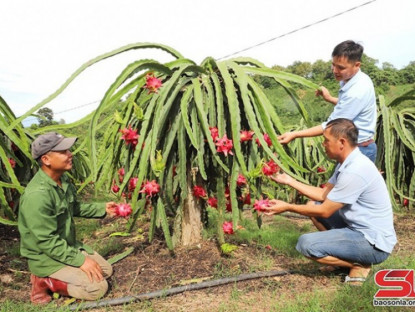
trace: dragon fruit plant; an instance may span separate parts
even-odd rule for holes
[[[312,88],[318,88],[314,84],[300,77],[270,69],[254,59],[239,58],[218,62],[208,57],[199,65],[183,57],[176,51],[166,46],[149,44],[139,44],[116,51],[120,53],[131,49],[156,48],[164,50],[174,58],[171,62],[163,64],[153,60],[138,60],[128,65],[113,82],[91,119],[87,145],[90,150],[92,169],[91,179],[98,185],[108,187],[112,192],[130,202],[132,207],[131,230],[138,215],[146,212],[146,207],[151,206],[151,223],[149,236],[152,240],[155,227],[161,225],[168,247],[173,249],[175,244],[190,244],[200,239],[205,207],[209,206],[218,210],[217,233],[220,244],[224,242],[224,233],[222,229],[226,213],[230,214],[233,227],[237,228],[241,217],[240,210],[254,199],[266,197],[262,192],[262,184],[270,179],[265,178],[281,169],[303,180],[302,174],[307,170],[297,164],[288,148],[278,144],[277,136],[286,130],[262,89],[253,78],[255,74],[273,78],[284,87],[299,107],[306,111],[297,95],[290,85],[290,81]],[[98,147],[94,139],[99,128],[106,129],[102,143]],[[108,119],[102,116],[115,107],[116,111]],[[124,169],[123,176],[119,172],[120,168]],[[190,227],[192,232],[186,234]],[[167,214],[175,217],[167,218]]]
[[[149,237],[151,241],[156,226],[162,226],[168,248],[173,249],[175,243],[192,243],[189,238],[201,239],[203,211],[207,205],[218,209],[217,232],[219,242],[224,243],[223,225],[227,209],[231,215],[233,229],[237,229],[241,217],[240,208],[258,200],[266,200],[269,189],[263,188],[275,170],[282,170],[296,178],[317,185],[324,183],[333,166],[326,159],[317,139],[303,138],[281,147],[276,136],[290,130],[279,117],[259,82],[262,77],[273,79],[290,97],[304,119],[293,128],[300,129],[312,126],[306,109],[292,84],[315,90],[318,86],[301,77],[268,68],[258,61],[250,58],[237,58],[220,61],[208,57],[199,66],[170,47],[152,43],[138,43],[128,45],[101,55],[87,62],[78,69],[53,93],[19,117],[15,116],[4,100],[0,96],[0,169],[1,173],[0,204],[0,223],[13,223],[19,195],[33,174],[32,168],[36,167],[30,156],[30,143],[35,136],[47,131],[58,131],[68,136],[75,126],[89,123],[88,135],[80,139],[74,152],[72,177],[80,186],[79,191],[93,182],[96,188],[109,190],[131,204],[130,231],[134,226],[136,218],[152,206]],[[129,51],[144,49],[160,49],[172,59],[164,64],[152,59],[139,59],[126,66],[114,80],[95,111],[74,123],[31,130],[22,126],[22,121],[61,94],[70,83],[86,69],[106,59]],[[384,155],[378,162],[379,170],[384,171],[388,188],[395,206],[405,200],[406,209],[412,209],[415,201],[414,128],[414,107],[411,103],[403,108],[398,104],[414,100],[415,89],[387,104],[381,96],[377,131],[378,155]],[[286,189],[272,185],[278,197],[291,196]],[[207,194],[197,197],[194,193],[194,186],[200,186]],[[104,133],[98,142],[97,133]],[[186,228],[193,228],[196,232],[189,232]]]
[[[171,57],[171,61],[163,64],[155,60],[139,59],[127,65],[109,87],[96,110],[75,124],[89,123],[89,132],[79,143],[79,154],[88,166],[80,189],[93,182],[96,189],[104,188],[131,205],[132,212],[129,219],[130,231],[134,226],[136,218],[151,206],[151,214],[149,239],[153,238],[155,227],[161,226],[168,246],[171,250],[176,243],[190,244],[201,238],[203,211],[207,205],[216,206],[219,212],[217,231],[219,242],[224,243],[222,227],[227,210],[231,215],[233,227],[238,228],[241,207],[262,196],[262,184],[266,180],[261,170],[264,164],[273,161],[282,170],[300,179],[307,170],[298,164],[290,147],[283,147],[278,143],[277,136],[286,130],[263,90],[254,78],[259,75],[272,78],[285,89],[306,118],[306,110],[290,82],[314,89],[316,85],[301,77],[267,68],[257,60],[246,58],[237,58],[219,62],[208,56],[199,66],[168,46],[149,43],[139,43],[125,46],[92,59],[77,70],[56,92],[14,121],[15,125],[61,93],[79,74],[92,65],[130,50],[159,49]],[[47,130],[69,129],[72,125],[55,125]],[[205,192],[193,192],[198,185]],[[103,133],[98,145],[97,132]],[[6,157],[8,170],[13,170]]]

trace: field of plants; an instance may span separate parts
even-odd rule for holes
[[[306,128],[318,123],[314,92],[320,86],[316,82],[289,71],[266,67],[258,61],[250,58],[238,58],[222,61],[207,58],[199,65],[182,57],[180,53],[167,46],[143,43],[126,46],[94,58],[83,65],[55,92],[21,116],[15,116],[8,104],[0,96],[0,222],[2,227],[3,249],[10,248],[18,238],[16,227],[19,198],[28,182],[37,170],[37,166],[30,156],[30,144],[37,135],[54,130],[68,136],[78,135],[82,128],[88,133],[80,136],[74,149],[73,169],[69,174],[77,186],[80,196],[87,200],[105,199],[121,202],[120,215],[125,216],[109,224],[104,221],[92,221],[81,226],[86,232],[81,236],[107,256],[122,255],[115,264],[120,273],[114,277],[112,287],[123,295],[168,287],[176,283],[214,276],[227,276],[270,269],[293,270],[299,273],[296,282],[282,277],[271,279],[269,289],[290,282],[297,283],[295,289],[308,292],[299,285],[308,278],[317,279],[334,293],[338,290],[333,284],[332,276],[319,277],[316,270],[313,276],[302,277],[304,266],[311,265],[294,254],[293,246],[301,232],[310,231],[309,224],[304,219],[263,218],[260,213],[262,205],[274,198],[299,202],[306,200],[296,192],[273,182],[267,177],[280,169],[301,181],[316,185],[324,184],[335,165],[325,157],[320,138],[298,139],[283,147],[276,136],[289,130]],[[376,163],[386,180],[394,208],[404,229],[414,227],[405,215],[413,215],[415,196],[415,87],[409,86],[395,96],[379,95],[377,130],[378,157]],[[36,112],[55,98],[88,67],[132,49],[161,49],[174,57],[174,61],[162,64],[155,60],[141,59],[131,63],[115,77],[96,110],[75,123],[29,128],[23,126],[22,121]],[[17,281],[26,281],[26,269],[16,251],[0,253],[11,262],[15,256],[17,265],[7,267]],[[162,266],[153,267],[145,287],[141,288],[135,283],[151,265],[149,259],[157,259],[168,264],[169,272]],[[252,281],[245,285],[263,289],[265,283]],[[163,280],[150,280],[158,270]],[[289,292],[282,293],[289,298],[295,304]],[[405,244],[403,260],[409,250]],[[237,289],[231,291],[233,296],[239,296]],[[400,262],[398,256],[390,261]],[[0,290],[7,295],[7,289]],[[411,263],[401,263],[405,267]]]
[[[150,213],[146,213],[137,221],[137,229],[128,236],[117,236],[111,235],[124,229],[127,221],[123,219],[93,220],[77,219],[78,237],[109,259],[114,259],[133,248],[133,252],[114,264],[114,274],[109,281],[112,288],[103,299],[105,303],[115,305],[93,309],[92,311],[206,311],[206,306],[211,311],[356,311],[397,311],[396,307],[384,308],[372,306],[373,296],[379,288],[373,281],[373,274],[382,269],[394,268],[411,269],[415,266],[412,234],[415,229],[415,223],[411,215],[395,213],[395,226],[399,242],[391,256],[384,263],[374,266],[367,282],[360,288],[342,284],[344,273],[340,272],[335,273],[321,272],[318,265],[302,257],[294,248],[299,235],[314,230],[311,221],[290,216],[266,217],[260,230],[250,210],[246,210],[241,224],[243,228],[230,235],[226,235],[226,241],[234,247],[232,253],[226,254],[219,251],[216,238],[216,229],[208,227],[203,230],[203,243],[190,247],[176,247],[173,256],[164,241],[162,231],[156,231],[152,244],[148,242]],[[55,300],[46,307],[38,307],[30,304],[30,291],[29,274],[26,260],[19,256],[19,245],[17,229],[0,225],[0,260],[2,264],[0,268],[0,312],[21,311],[31,312],[44,311],[81,311],[79,303],[64,297]],[[218,286],[182,292],[169,296],[168,291],[213,281],[216,282],[262,272],[277,272],[281,275],[226,283]],[[216,211],[208,207],[209,218],[215,218]],[[127,304],[135,296],[141,300]],[[159,295],[150,300],[145,299],[154,294]]]

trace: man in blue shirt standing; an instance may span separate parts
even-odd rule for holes
[[[312,137],[322,135],[328,121],[338,118],[344,118],[352,120],[355,124],[359,131],[358,141],[358,145],[361,152],[374,162],[376,161],[377,147],[373,139],[375,133],[377,113],[374,87],[370,77],[360,70],[363,47],[354,41],[348,40],[337,45],[332,52],[332,69],[335,79],[340,82],[340,88],[338,98],[331,96],[330,92],[323,86],[315,93],[319,96],[322,96],[324,100],[335,105],[334,109],[327,121],[317,126],[299,131],[287,132],[278,137],[280,143],[285,144],[296,138],[305,137]]]
[[[361,153],[357,146],[358,131],[353,122],[347,119],[339,118],[328,122],[323,133],[324,139],[323,146],[328,157],[338,162],[335,172],[324,188],[307,185],[296,180],[284,173],[279,173],[271,177],[275,181],[292,187],[311,199],[306,205],[290,204],[280,200],[272,200],[270,206],[266,208],[265,214],[270,215],[289,211],[311,217],[320,231],[302,235],[297,244],[297,250],[305,256],[322,264],[343,267],[350,269],[346,282],[363,282],[369,273],[371,265],[381,263],[388,257],[397,241],[393,223],[393,215],[390,198],[383,178],[373,163]]]

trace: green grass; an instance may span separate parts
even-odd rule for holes
[[[272,225],[263,225],[260,230],[254,221],[246,219],[241,223],[245,229],[238,231],[235,236],[231,238],[231,241],[250,244],[255,243],[263,247],[268,245],[272,247],[273,250],[277,250],[280,253],[292,257],[301,257],[295,249],[296,242],[301,234],[308,232],[311,230],[309,226],[299,227],[292,223],[287,221],[285,217],[275,216]]]
[[[247,219],[241,220],[242,229],[238,230],[232,235],[225,235],[226,242],[238,246],[242,244],[253,245],[264,252],[258,254],[258,260],[255,264],[251,264],[249,270],[252,272],[270,270],[273,266],[275,261],[274,256],[278,254],[297,259],[303,259],[302,255],[295,249],[296,244],[300,235],[308,232],[313,231],[309,223],[300,227],[289,221],[284,216],[275,216],[272,220],[272,224],[263,225],[260,229],[255,220]],[[243,273],[236,268],[228,268],[225,261],[221,261],[217,263],[214,272],[215,279],[228,276],[233,276]],[[217,230],[214,226],[204,228],[204,239],[213,238]],[[209,225],[216,225],[217,209],[208,209]],[[227,214],[227,219],[230,220],[230,214]]]
[[[314,230],[308,223],[303,226],[298,226],[283,216],[272,217],[272,224],[266,224],[259,228],[255,220],[244,218],[239,224],[244,228],[237,230],[233,235],[226,235],[225,239],[227,243],[238,246],[244,244],[257,247],[261,252],[258,253],[258,261],[254,264],[250,264],[249,271],[253,272],[270,270],[275,264],[275,255],[283,255],[297,259],[303,259],[302,255],[295,249],[296,244],[300,235]],[[216,264],[213,274],[215,278],[219,278],[238,275],[242,273],[239,267],[228,268],[226,257]],[[214,238],[217,231],[216,227],[218,214],[217,210],[208,208],[208,221],[209,226],[204,229],[203,235],[204,239],[210,239]],[[231,220],[231,214],[226,214],[225,219]],[[229,255],[232,257],[232,253]]]
[[[7,247],[7,252],[10,256],[15,257],[20,257],[20,244],[17,240],[16,242],[13,242],[13,244],[8,244]],[[6,249],[4,248],[3,248],[4,250]]]
[[[76,218],[75,222],[76,224],[77,240],[83,241],[101,255],[106,258],[119,252],[123,250],[125,246],[124,245],[121,238],[117,237],[110,237],[109,235],[115,232],[125,232],[125,225],[120,223],[118,219],[113,222],[109,225],[103,226],[102,227],[100,219],[94,219]],[[99,236],[104,238],[95,238],[91,240],[95,233],[100,233]]]
[[[266,308],[270,311],[302,311],[306,312],[325,311],[400,311],[413,311],[413,309],[400,307],[373,307],[373,297],[379,288],[374,281],[374,274],[378,271],[384,269],[415,269],[415,259],[411,254],[395,251],[385,262],[374,266],[366,282],[360,287],[342,284],[340,276],[333,276],[333,285],[311,284],[305,293],[297,294],[295,287],[292,293],[279,294],[278,289],[293,287],[272,279],[267,280],[259,291],[258,297],[264,297],[271,298]],[[285,217],[278,216],[273,219],[272,224],[268,224],[259,229],[254,220],[242,220],[241,224],[246,230],[238,230],[235,234],[226,236],[226,242],[238,245],[243,243],[249,245],[256,244],[259,249],[269,245],[279,253],[294,259],[303,258],[294,248],[299,237],[302,233],[315,231],[309,223],[304,226],[298,226]],[[220,303],[218,311],[246,311],[246,307],[256,303],[251,303],[252,297],[234,286],[231,291],[229,300]],[[266,270],[271,265],[274,258],[265,252],[258,257],[258,266],[252,270]],[[239,274],[226,267],[226,264],[221,262],[215,267],[215,278]],[[305,260],[308,272],[313,265],[313,262]],[[215,220],[215,211],[210,211],[209,218]],[[215,233],[216,230],[207,229],[207,233]]]
[[[293,299],[287,298],[279,298],[273,307],[271,311],[302,311],[306,312],[323,311],[348,311],[352,312],[357,311],[413,311],[411,308],[381,307],[373,307],[373,297],[379,288],[374,281],[374,274],[378,271],[384,269],[413,269],[415,266],[415,259],[409,255],[406,257],[392,253],[392,255],[384,262],[373,267],[372,271],[367,280],[361,287],[356,287],[342,284],[338,284],[335,290],[328,294],[324,287],[320,288],[315,287],[311,288],[309,292],[298,295]]]
[[[58,307],[53,303],[51,303],[45,306],[38,306],[27,303],[16,302],[9,300],[5,300],[7,301],[2,302],[0,306],[0,312],[65,312],[70,310],[66,307]]]
[[[318,289],[314,288],[308,292],[296,295],[293,299],[285,297],[280,297],[272,307],[271,311],[277,311],[292,312],[296,311],[309,312],[322,311],[329,312],[346,311],[350,312],[367,311],[414,311],[408,308],[386,307],[373,307],[373,297],[379,288],[375,284],[373,280],[373,275],[370,276],[369,280],[360,287],[356,287],[347,285],[338,285],[337,289],[328,294],[324,288]]]
[[[244,229],[238,230],[232,235],[227,235],[225,239],[228,243],[237,244],[246,244],[250,245],[255,244],[260,248],[264,248],[269,245],[273,250],[284,255],[297,258],[302,256],[295,250],[296,242],[301,234],[312,231],[311,225],[307,224],[304,226],[300,227],[291,222],[287,222],[286,218],[282,216],[273,217],[272,225],[263,225],[260,229],[255,220],[249,219],[244,219],[240,221]],[[217,230],[214,226],[216,224],[217,216],[217,210],[208,208],[208,212],[209,226],[204,230],[203,237],[207,239],[214,237]],[[227,213],[226,219],[230,220],[231,215]]]
[[[263,279],[261,283],[252,285],[236,283],[230,286],[228,293],[223,298],[219,296],[216,311],[245,311],[256,310],[293,312],[340,311],[412,311],[414,309],[390,307],[373,307],[373,296],[379,288],[374,282],[373,277],[376,272],[382,269],[415,269],[415,258],[408,252],[397,250],[384,262],[374,267],[366,282],[360,288],[342,284],[340,276],[333,276],[326,285],[318,281],[319,273],[314,273],[314,262],[305,259],[294,249],[299,236],[314,229],[309,222],[302,226],[297,225],[293,220],[282,216],[269,218],[260,230],[254,220],[246,219],[242,220],[241,225],[246,229],[236,231],[235,235],[226,235],[226,242],[237,245],[241,244],[254,245],[260,250],[265,251],[258,253],[257,263],[249,266],[252,271],[261,271],[270,270],[275,263],[275,255],[282,254],[296,262],[304,260],[301,265],[305,268],[296,274],[300,279],[304,276],[314,277],[308,280],[311,284],[300,288],[293,281],[296,277],[285,279]],[[50,311],[62,312],[69,310],[64,307],[57,307],[53,302],[49,305],[40,307],[25,303],[9,300],[0,303],[0,312],[19,311],[25,312]],[[170,311],[166,306],[165,297],[160,299],[107,308],[102,311]],[[213,274],[215,279],[230,276],[234,276],[242,273],[241,268],[227,265],[228,257],[224,257],[216,265]],[[77,229],[82,237],[92,237],[96,231],[103,231],[98,220],[77,220]],[[111,238],[107,237],[103,239],[92,239],[99,252],[106,253],[114,253],[121,246],[116,237]],[[205,238],[211,238],[216,232],[216,228],[207,227],[204,231]],[[122,224],[115,224],[105,229],[108,233],[121,230]],[[209,219],[211,225],[217,217],[217,210],[209,209]],[[266,249],[267,244],[272,247],[272,252]],[[172,279],[175,271],[172,267]],[[238,253],[243,253],[241,246]],[[203,303],[201,309],[196,311],[203,311]],[[228,213],[227,219],[231,219]],[[191,292],[187,296],[192,297]],[[177,300],[174,305],[177,308]]]
[[[245,307],[266,307],[266,311],[303,312],[317,312],[322,311],[329,312],[346,311],[350,312],[367,311],[413,311],[413,308],[393,307],[373,307],[373,297],[379,288],[374,282],[373,278],[374,273],[384,268],[402,268],[413,269],[414,260],[410,258],[401,259],[397,257],[391,256],[388,260],[381,264],[374,267],[366,282],[360,287],[341,284],[339,276],[333,276],[333,281],[335,285],[327,285],[311,284],[307,290],[300,293],[294,287],[290,293],[291,285],[284,283],[271,280],[270,285],[258,290],[258,298],[267,298],[267,303],[252,302],[252,297],[245,292],[238,289],[236,285],[232,288],[229,300],[221,302],[218,311],[247,311]],[[284,293],[280,294],[280,289],[285,289]]]
[[[93,233],[101,228],[100,221],[99,219],[98,219],[97,219],[75,218],[75,224],[77,239],[80,240],[84,238],[85,237],[90,237]]]
[[[110,256],[115,254],[124,250],[124,244],[119,240],[121,239],[116,237],[112,237],[107,240],[105,244],[99,243],[94,243],[96,252],[100,254],[101,256],[105,258],[109,258]]]

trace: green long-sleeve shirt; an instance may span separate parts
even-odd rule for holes
[[[34,274],[41,277],[48,276],[67,265],[79,267],[84,263],[85,257],[80,250],[84,250],[89,253],[94,252],[91,248],[76,240],[74,216],[87,217],[102,217],[106,215],[105,204],[81,204],[77,201],[75,188],[64,174],[61,178],[62,185],[61,187],[48,176],[43,170],[39,170],[27,186],[21,198],[18,221],[18,226],[21,238],[20,247],[21,255],[27,258],[30,271]]]

